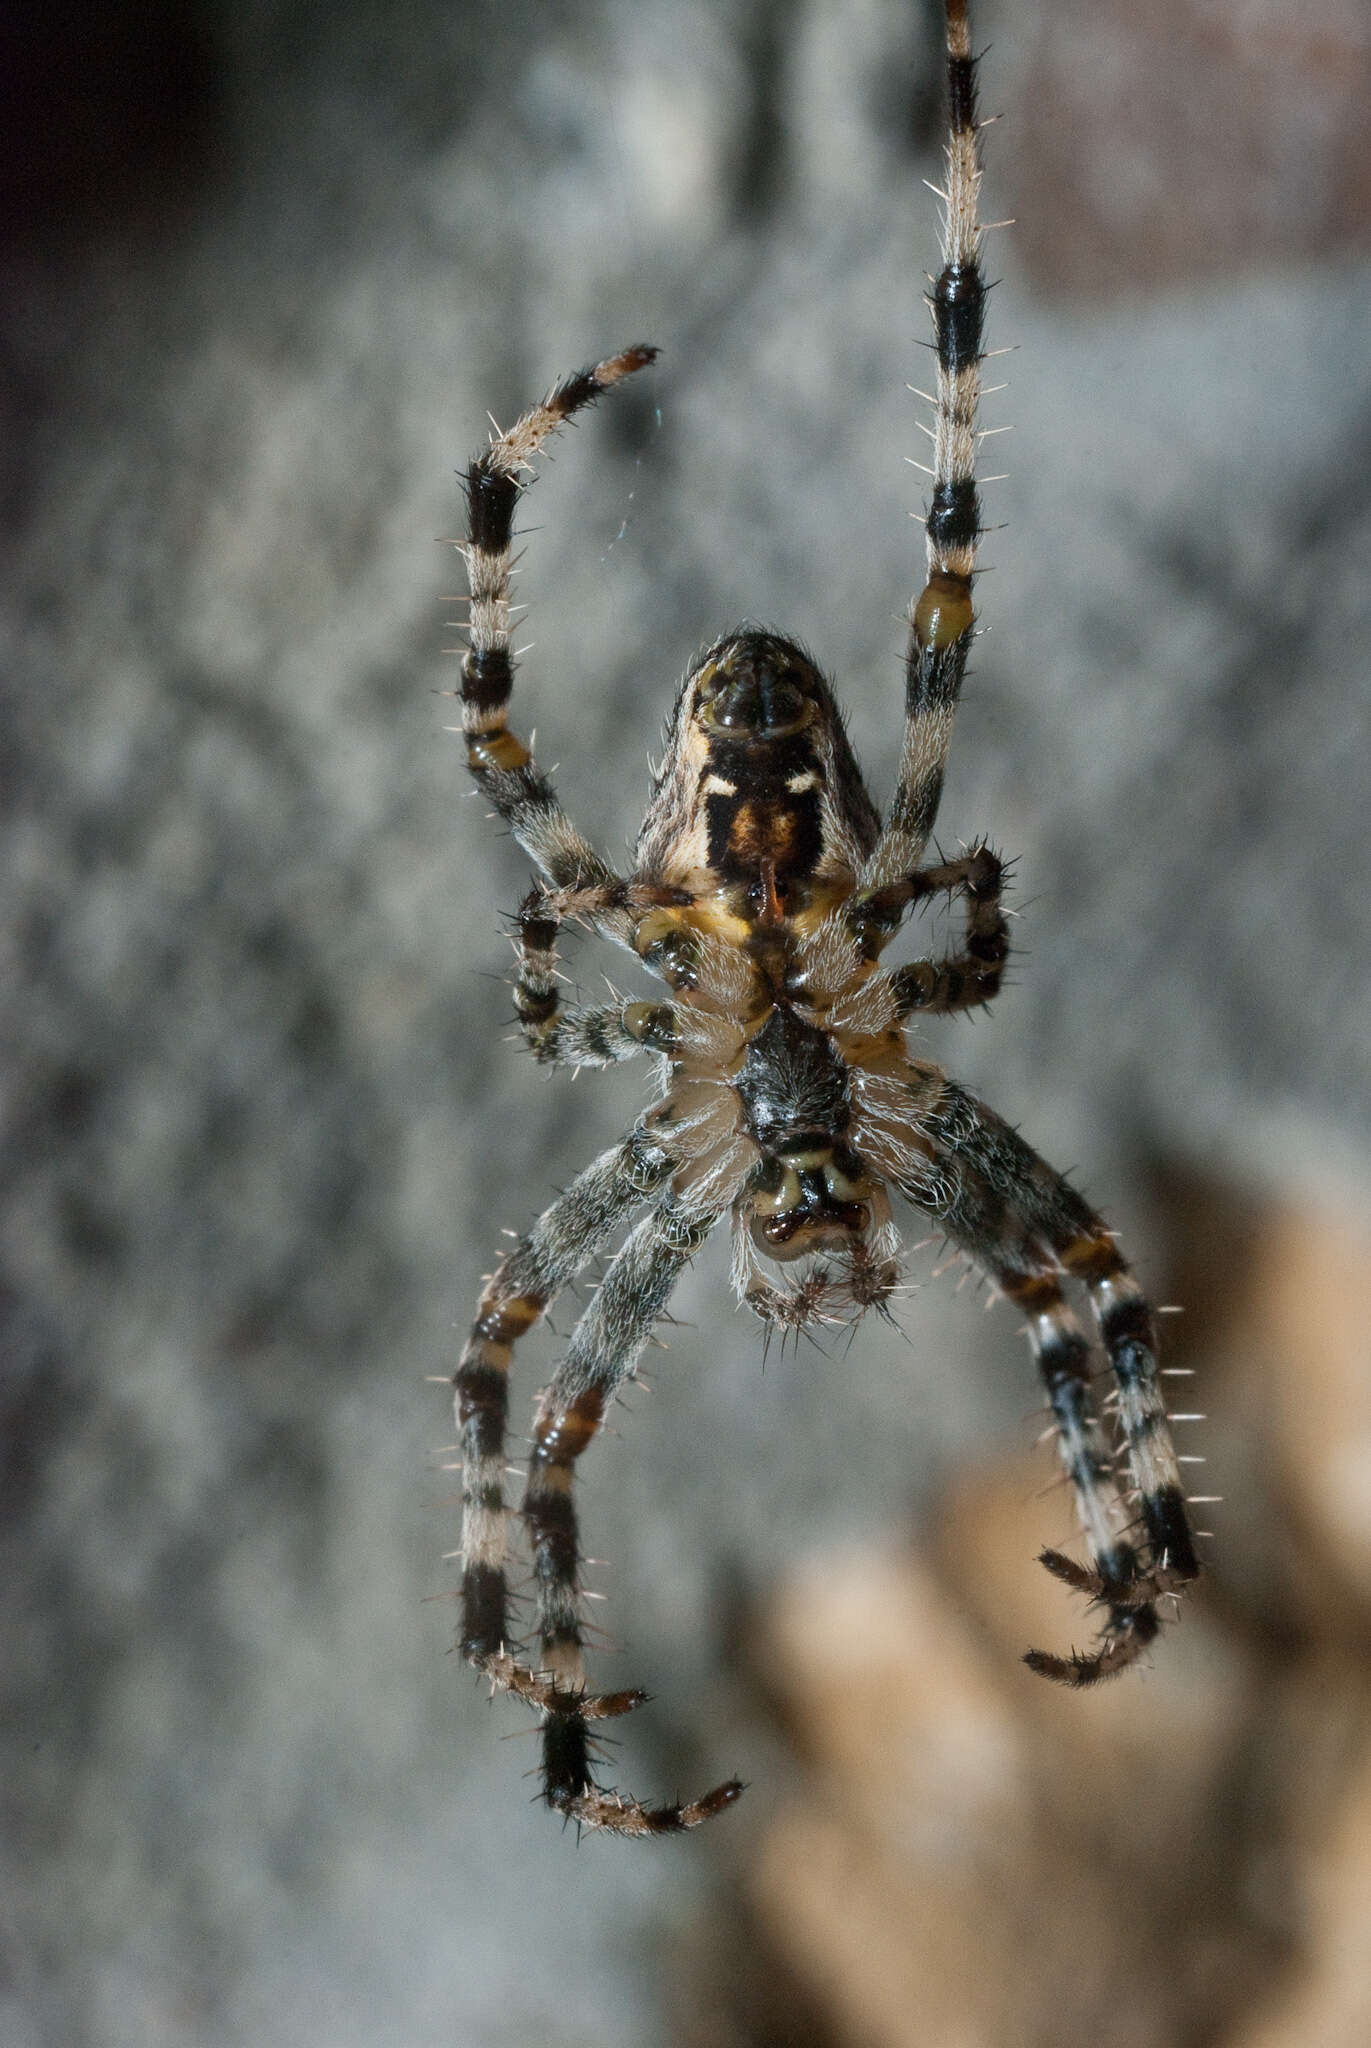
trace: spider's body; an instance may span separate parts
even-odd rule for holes
[[[508,723],[511,531],[522,471],[548,434],[656,354],[638,346],[569,378],[475,459],[468,474],[471,615],[462,691],[469,763],[478,783],[542,872],[518,919],[515,1006],[532,1052],[543,1062],[601,1066],[644,1052],[658,1059],[663,1093],[624,1140],[584,1170],[488,1279],[455,1379],[464,1471],[462,1648],[473,1664],[542,1713],[547,1802],[584,1825],[633,1835],[694,1827],[739,1795],[734,1781],[689,1804],[651,1808],[597,1787],[591,1770],[591,1724],[636,1707],[641,1693],[592,1694],[585,1687],[574,1468],[665,1307],[679,1272],[718,1221],[731,1217],[735,1289],[758,1317],[785,1330],[858,1315],[887,1301],[900,1276],[893,1192],[981,1266],[1026,1319],[1091,1554],[1089,1567],[1045,1552],[1047,1568],[1102,1608],[1101,1640],[1091,1653],[1027,1658],[1041,1674],[1082,1686],[1128,1666],[1157,1632],[1156,1600],[1196,1575],[1194,1546],[1158,1383],[1152,1317],[1110,1233],[1079,1195],[992,1112],[908,1047],[905,1022],[915,1011],[962,1012],[996,995],[1008,952],[1000,860],[986,847],[927,863],[956,703],[975,629],[972,589],[980,522],[974,463],[983,320],[974,80],[963,0],[947,0],[951,116],[944,265],[931,292],[938,373],[926,583],[910,612],[904,740],[895,795],[883,822],[867,794],[830,686],[800,646],[749,626],[711,645],[683,679],[630,876],[618,877],[582,837]],[[570,1280],[639,1211],[538,1406],[522,1516],[532,1544],[539,1656],[525,1664],[509,1645],[504,1447],[511,1348]],[[666,998],[563,1011],[557,991],[556,940],[569,919],[627,946],[666,987]],[[961,899],[966,927],[959,952],[885,969],[881,957],[909,910],[942,893]],[[1085,1290],[1112,1370],[1133,1501],[1119,1484],[1094,1397],[1095,1354],[1067,1296]]]

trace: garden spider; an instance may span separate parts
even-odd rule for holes
[[[917,1012],[965,1012],[995,997],[1008,953],[1000,861],[987,845],[926,865],[955,710],[976,623],[971,591],[981,528],[975,470],[983,320],[974,75],[965,0],[946,0],[950,112],[943,267],[930,292],[937,368],[927,581],[910,614],[904,739],[895,796],[883,823],[867,795],[828,682],[798,644],[749,625],[722,637],[693,662],[680,688],[630,876],[614,874],[573,825],[523,742],[509,729],[511,528],[524,474],[546,437],[656,355],[637,345],[565,380],[475,458],[467,474],[470,611],[461,690],[469,765],[477,784],[541,872],[517,919],[516,1011],[533,1056],[544,1063],[602,1066],[646,1052],[659,1064],[661,1098],[549,1206],[487,1281],[454,1380],[464,1479],[462,1652],[478,1670],[540,1712],[546,1803],[583,1827],[648,1836],[693,1828],[739,1798],[737,1780],[688,1803],[650,1807],[596,1784],[591,1728],[642,1703],[642,1692],[591,1693],[585,1684],[574,1471],[692,1257],[716,1223],[731,1217],[734,1288],[755,1314],[784,1333],[886,1304],[900,1272],[892,1189],[976,1263],[1025,1316],[1090,1554],[1088,1567],[1048,1550],[1043,1565],[1102,1611],[1100,1637],[1089,1653],[1027,1655],[1034,1671],[1078,1688],[1125,1669],[1158,1633],[1157,1601],[1197,1575],[1195,1548],[1159,1385],[1153,1317],[1109,1230],[1074,1189],[993,1112],[906,1045],[905,1021]],[[639,1209],[537,1406],[522,1516],[532,1547],[539,1653],[525,1664],[510,1643],[504,1481],[508,1375],[514,1344]],[[556,941],[568,920],[624,945],[667,985],[668,999],[563,1009],[557,992]],[[961,900],[965,927],[959,951],[883,970],[880,957],[910,910],[940,895]],[[1067,1299],[1073,1286],[1085,1290],[1112,1373],[1129,1489],[1121,1485],[1094,1398],[1092,1344]]]

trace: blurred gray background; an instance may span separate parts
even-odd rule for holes
[[[771,1358],[726,1300],[722,1248],[703,1257],[612,1438],[586,1460],[585,1525],[616,1653],[600,1668],[655,1693],[615,1761],[623,1785],[653,1798],[745,1775],[743,1808],[685,1844],[577,1844],[533,1804],[526,1720],[450,1657],[456,1517],[444,1377],[496,1246],[637,1112],[639,1075],[543,1076],[511,1041],[503,915],[519,901],[526,864],[467,796],[440,594],[460,589],[458,467],[557,375],[631,339],[660,343],[661,363],[556,446],[527,509],[529,630],[515,706],[573,811],[611,855],[634,833],[662,715],[693,648],[747,614],[807,640],[836,681],[878,800],[888,796],[900,725],[900,612],[919,580],[920,276],[935,263],[941,67],[934,9],[890,0],[442,5],[252,3],[110,11],[66,32],[10,24],[3,204],[5,980],[3,1316],[6,1837],[0,2037],[8,2046],[644,2044],[671,2039],[674,1958],[711,1915],[792,1767],[738,1670],[737,1619],[811,1545],[904,1528],[964,1458],[1029,1440],[1038,1397],[1013,1320],[919,1254],[899,1330]],[[943,1058],[1105,1205],[1162,1296],[1173,1251],[1157,1190],[1178,1167],[1367,1200],[1366,855],[1371,449],[1365,12],[1328,0],[1302,40],[1269,7],[980,4],[988,219],[1021,218],[993,240],[992,340],[1011,388],[986,404],[989,515],[982,639],[957,734],[941,829],[1016,853],[1019,969],[991,1015],[929,1035]],[[584,947],[567,964],[587,995],[632,968]],[[518,1369],[521,1416],[556,1350],[544,1335]]]

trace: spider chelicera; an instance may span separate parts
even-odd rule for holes
[[[1090,1555],[1087,1565],[1044,1551],[1046,1568],[1100,1609],[1099,1639],[1087,1653],[1027,1653],[1034,1671],[1082,1687],[1128,1667],[1158,1633],[1157,1601],[1197,1575],[1195,1546],[1159,1383],[1153,1317],[1109,1230],[1078,1193],[991,1110],[907,1045],[909,1017],[969,1010],[995,997],[1008,955],[1001,860],[986,846],[927,862],[953,720],[975,627],[972,591],[981,526],[975,467],[984,309],[975,84],[965,0],[947,0],[949,115],[943,266],[931,289],[936,377],[926,582],[910,613],[904,736],[895,795],[883,822],[867,794],[829,684],[799,644],[750,626],[723,636],[694,661],[680,687],[630,875],[615,874],[570,821],[524,743],[509,729],[512,528],[526,470],[549,434],[655,357],[636,345],[565,380],[475,458],[467,474],[470,608],[461,692],[469,765],[480,789],[536,864],[540,878],[517,916],[516,1012],[533,1055],[544,1063],[600,1066],[645,1053],[659,1064],[661,1098],[549,1206],[487,1281],[454,1380],[464,1479],[462,1652],[484,1675],[540,1712],[546,1802],[579,1825],[634,1836],[687,1830],[731,1805],[743,1788],[732,1780],[692,1802],[649,1807],[597,1783],[592,1729],[642,1703],[641,1692],[592,1693],[586,1685],[574,1471],[691,1258],[717,1223],[731,1219],[736,1292],[767,1324],[791,1331],[883,1306],[897,1284],[899,1244],[892,1190],[981,1268],[1025,1317]],[[522,1517],[532,1551],[538,1649],[527,1661],[510,1635],[505,1477],[508,1376],[514,1346],[589,1261],[631,1223],[537,1406]],[[567,921],[624,945],[666,986],[663,999],[564,1009],[559,999],[555,945]],[[885,970],[881,956],[911,909],[942,895],[960,901],[965,927],[958,951]],[[1095,1350],[1068,1297],[1086,1295],[1112,1375],[1127,1484],[1121,1482],[1093,1392]]]

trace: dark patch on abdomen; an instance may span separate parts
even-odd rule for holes
[[[724,744],[711,749],[710,770],[731,783],[735,794],[709,794],[705,799],[709,867],[726,883],[746,882],[758,876],[765,861],[773,865],[777,886],[812,876],[824,851],[820,787],[795,793],[786,787],[788,781],[803,773],[822,774],[802,734],[790,739],[754,749]]]

